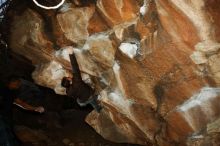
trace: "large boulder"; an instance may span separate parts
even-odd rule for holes
[[[90,18],[93,16],[94,11],[94,7],[84,7],[80,8],[70,8],[66,11],[65,12],[61,12],[56,16],[57,18],[58,28],[59,26],[61,30],[65,37],[72,42],[77,43],[79,43],[86,40],[89,35],[87,28],[88,27]]]
[[[69,72],[64,69],[61,64],[57,62],[52,60],[52,61],[48,63],[42,64],[37,65],[35,70],[32,74],[32,76],[35,82],[40,85],[43,86],[54,89],[54,91],[58,94],[65,95],[66,93],[66,92],[65,88],[61,87],[61,81],[63,77],[67,76],[71,76]]]

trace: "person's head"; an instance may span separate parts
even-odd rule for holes
[[[68,88],[69,86],[70,88],[71,82],[71,78],[69,77],[63,77],[62,81],[61,82],[62,87]]]
[[[7,87],[10,89],[14,90],[19,88],[20,87],[21,81],[19,77],[17,76],[10,76],[7,81]]]

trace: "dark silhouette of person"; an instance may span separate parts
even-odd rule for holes
[[[98,103],[97,101],[98,95],[95,94],[95,90],[87,84],[82,80],[78,64],[76,58],[74,54],[71,54],[70,57],[70,59],[72,67],[73,76],[72,78],[68,77],[64,77],[62,80],[61,85],[66,88],[66,90],[67,96],[72,97],[77,99],[77,103],[81,106],[85,106],[89,104],[99,113],[102,108]]]
[[[19,146],[19,143],[14,133],[13,129],[12,110],[13,104],[14,104],[26,110],[42,113],[44,112],[44,108],[41,106],[37,106],[37,107],[30,105],[23,101],[18,97],[19,93],[19,90],[18,90],[21,85],[21,82],[19,78],[15,77],[10,77],[4,86],[3,83],[0,88],[0,146]]]

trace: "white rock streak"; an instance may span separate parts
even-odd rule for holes
[[[193,53],[190,57],[195,64],[203,64],[207,62],[207,58],[206,58],[205,54],[198,51],[197,51],[193,52]]]
[[[123,93],[124,95],[124,90],[123,85],[120,78],[120,67],[118,63],[116,61],[113,66],[113,70],[115,75],[115,77],[117,81],[118,86],[122,94]]]
[[[148,3],[149,0],[144,0],[144,4],[143,5],[140,9],[140,14],[143,16],[147,13],[149,4],[149,1]]]
[[[108,92],[107,98],[108,96],[107,101],[108,99],[107,103],[109,102],[113,104],[116,107],[121,110],[122,113],[128,115],[126,116],[130,116],[131,115],[130,111],[130,107],[133,103],[134,102],[126,98],[126,94],[125,96],[123,85],[122,82],[120,78],[120,64],[119,66],[118,62],[115,62],[113,66],[113,70],[117,81],[118,87],[115,88],[115,90],[109,93]]]
[[[117,91],[111,92],[108,96],[108,97],[110,100],[115,106],[116,107],[120,109],[121,111],[122,109],[122,113],[127,114],[125,115],[130,116],[130,106],[132,105],[132,101],[129,100],[124,97],[123,96],[120,92],[116,90]]]
[[[48,7],[38,3],[36,0],[33,0],[33,1],[37,6],[42,8],[45,9],[49,10],[50,9],[56,9],[60,7],[60,6],[64,4],[65,0],[63,0],[58,4],[54,6]]]
[[[125,43],[121,43],[121,45],[119,47],[120,50],[125,54],[132,59],[133,58],[136,56],[138,49],[138,48],[137,44]]]
[[[197,129],[201,128],[197,120],[199,119],[201,115],[198,115],[198,113],[200,113],[204,114],[203,116],[210,117],[207,119],[212,120],[215,118],[216,114],[215,108],[213,104],[213,102],[215,102],[220,95],[220,88],[219,88],[203,87],[200,92],[192,97],[191,99],[187,101],[176,109],[179,110],[181,112],[188,123],[194,130],[199,130]],[[210,121],[205,121],[208,122]],[[204,118],[206,117],[202,117]]]
[[[130,108],[134,102],[132,100],[126,99],[119,90],[119,89],[116,88],[116,89],[110,92],[105,90],[101,91],[100,94],[102,102],[104,102],[111,105],[112,106],[113,106],[121,112],[119,113],[121,113],[129,117],[132,117],[130,112]]]
[[[179,109],[182,111],[186,111],[190,109],[191,108],[195,107],[195,106],[204,104],[208,103],[208,101],[212,98],[214,98],[220,95],[220,88],[213,88],[209,87],[206,87],[202,88],[200,92],[192,97],[191,99],[182,105]]]
[[[193,1],[183,0],[169,0],[181,10],[192,22],[196,26],[199,33],[201,39],[204,40],[212,40],[212,35],[213,37],[211,24],[209,20],[207,20],[208,17],[206,12],[203,10],[205,10],[204,7],[205,5],[204,0],[197,0]]]

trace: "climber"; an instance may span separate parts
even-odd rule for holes
[[[41,106],[35,107],[31,105],[28,104],[20,99],[19,98],[17,95],[18,95],[18,90],[20,86],[20,80],[16,77],[10,77],[4,85],[1,84],[0,91],[0,146],[18,146],[19,144],[18,140],[17,140],[15,135],[13,131],[12,108],[13,104],[18,106],[25,110],[32,111],[40,113],[42,113],[44,112],[44,108]]]
[[[72,66],[73,76],[72,78],[68,77],[64,77],[62,80],[61,85],[66,88],[66,90],[67,96],[75,98],[77,98],[77,103],[81,106],[85,106],[89,104],[98,112],[100,112],[102,108],[97,102],[98,95],[96,93],[95,95],[95,90],[91,88],[88,84],[84,83],[81,77],[79,67],[76,58],[74,54],[71,54],[70,57],[71,64]]]

